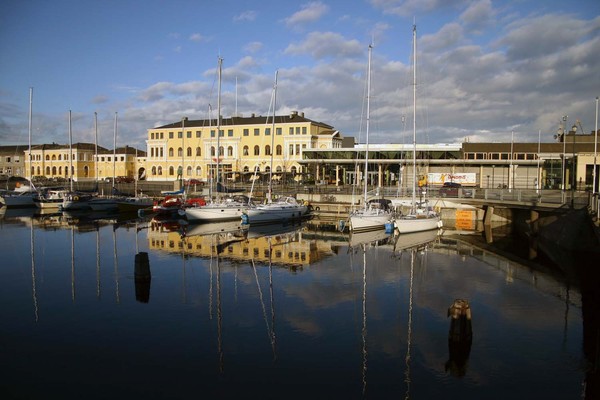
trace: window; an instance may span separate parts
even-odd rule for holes
[[[159,166],[158,169],[158,175],[161,176],[162,176],[162,166]]]
[[[213,137],[215,137],[215,130],[211,130],[210,132],[210,136]]]
[[[190,166],[189,165],[186,169],[186,176],[191,176],[192,174],[192,167]]]
[[[219,155],[220,157],[224,156],[224,148],[225,147],[221,146],[219,148]]]
[[[271,154],[271,149],[270,145],[266,145],[265,148],[265,155],[270,156]]]
[[[199,166],[197,166],[195,172],[196,176],[200,176],[201,174],[201,167]]]
[[[294,147],[293,143],[292,145],[291,143],[289,146],[289,155],[293,155]]]
[[[196,131],[196,138],[201,138],[201,131]]]
[[[300,144],[296,144],[296,155],[300,155]]]
[[[294,128],[296,129],[296,135],[300,135],[300,127],[299,127]]]
[[[193,137],[192,136],[192,131],[187,131],[186,133],[186,137],[189,138]]]
[[[260,129],[259,128],[255,128],[254,131],[254,136],[259,136],[260,132]]]
[[[219,130],[219,137],[224,137],[224,130]]]
[[[178,134],[178,138],[181,139],[182,139],[182,133],[184,132],[179,131]]]
[[[282,147],[281,145],[277,145],[276,148],[276,155],[281,156],[282,154]]]
[[[211,146],[211,156],[214,157],[215,155],[215,147],[213,146]]]
[[[199,157],[201,156],[201,149],[200,147],[196,147],[196,156]]]
[[[254,155],[256,156],[260,155],[260,148],[257,144],[255,147],[254,145]]]
[[[154,139],[155,137],[155,136],[154,132],[151,132],[151,139]]]
[[[175,167],[171,166],[169,168],[169,175],[172,176],[174,175],[174,168]]]
[[[174,135],[174,133],[173,132],[169,132],[169,139],[173,139]]]
[[[249,148],[248,146],[244,146],[243,149],[243,154],[244,156],[248,156],[249,154]]]
[[[178,157],[182,157],[183,155],[183,150],[182,148],[178,148]]]
[[[169,148],[169,153],[168,151],[169,157],[173,157],[174,155],[174,153],[173,148]]]
[[[156,166],[152,166],[151,173],[152,175],[156,175]]]
[[[294,129],[293,127],[289,127],[289,135],[293,135],[294,133]]]
[[[164,132],[160,132],[160,139],[164,139]]]
[[[302,134],[305,135],[307,134],[307,127],[303,126],[305,127],[302,127]]]
[[[281,127],[277,127],[276,130],[276,135],[282,135],[282,129]]]
[[[265,128],[265,134],[266,136],[270,136],[271,134],[271,128]]]
[[[190,147],[188,147],[186,153],[188,157],[191,157],[192,155],[192,148]]]
[[[45,158],[47,162],[48,161],[50,160],[50,156],[48,155],[47,154]]]
[[[160,151],[160,157],[163,157],[164,155],[164,150],[161,146]]]
[[[227,150],[227,156],[229,157],[233,157],[233,147],[231,146],[229,146]]]
[[[243,128],[243,136],[249,136],[249,129],[245,128],[244,130]]]
[[[228,137],[233,137],[233,129],[228,129]]]

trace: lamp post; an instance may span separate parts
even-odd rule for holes
[[[568,116],[564,115],[562,118],[563,123],[559,131],[560,131],[559,134],[563,142],[562,168],[561,183],[562,189],[563,195],[566,189],[565,181],[566,175],[565,176],[566,170],[566,146],[565,135],[566,123]]]
[[[511,131],[511,137],[510,158],[510,167],[508,179],[509,192],[512,192],[512,189],[514,185],[514,176],[513,165],[514,145],[514,131]]]
[[[185,122],[189,119],[186,117],[182,117],[181,121],[182,129],[182,159],[181,170],[177,172],[180,172],[180,184],[182,188],[183,186],[183,173],[184,167],[185,147]]]

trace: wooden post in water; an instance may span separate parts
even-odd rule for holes
[[[135,267],[134,271],[135,281],[135,286],[136,300],[143,303],[148,303],[149,301],[150,294],[151,276],[148,253],[146,252],[140,252],[135,255]]]
[[[472,338],[471,309],[467,300],[457,298],[448,310],[448,316],[451,317],[451,322],[448,339],[449,351],[449,359],[445,365],[446,371],[450,371],[454,376],[464,376],[466,372],[467,363],[470,353]]]

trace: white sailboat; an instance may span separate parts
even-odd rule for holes
[[[267,200],[267,204],[255,205],[249,206],[247,210],[242,216],[242,221],[246,223],[255,224],[281,222],[287,222],[304,218],[307,214],[308,208],[307,204],[297,201],[293,196],[285,196],[281,197],[275,201],[272,200],[272,181],[274,149],[275,123],[276,100],[278,71],[276,71],[273,92],[273,116],[271,134],[271,161],[269,172],[269,186]]]
[[[194,223],[239,220],[248,207],[248,202],[244,201],[243,197],[238,196],[221,199],[219,197],[217,200],[201,206],[193,206],[185,208],[185,213],[188,221]],[[218,58],[218,84],[217,107],[217,128],[216,171],[217,191],[219,191],[220,186],[220,153],[220,136],[219,134],[221,122],[221,84],[222,58]]]
[[[93,199],[89,201],[89,205],[93,211],[114,211],[118,210],[117,199],[112,196],[106,197],[98,197]],[[115,184],[116,153],[117,129],[117,113],[115,112],[113,143],[113,168],[112,187],[114,192]],[[98,165],[97,140],[97,123],[95,119],[96,135],[96,165]],[[96,167],[96,179],[98,179],[98,173]],[[96,119],[96,112],[95,117]]]
[[[351,232],[357,232],[384,229],[386,224],[389,223],[392,218],[390,211],[381,206],[386,203],[378,202],[368,202],[367,198],[368,176],[369,138],[370,116],[370,101],[371,79],[371,67],[372,45],[369,45],[368,67],[367,76],[367,100],[366,133],[366,140],[365,161],[363,178],[364,182],[363,197],[363,208],[351,212],[349,219]]]
[[[89,201],[94,197],[90,194],[86,193],[81,193],[74,191],[73,185],[74,177],[73,161],[72,140],[71,110],[69,110],[69,159],[70,181],[70,190],[64,195],[62,203],[59,208],[62,211],[67,211],[89,209]]]
[[[395,218],[394,225],[400,234],[425,231],[437,229],[442,227],[442,222],[440,216],[428,206],[424,207],[416,202],[416,193],[417,189],[416,180],[416,91],[417,79],[416,75],[417,61],[416,32],[416,25],[413,25],[413,152],[412,156],[413,160],[412,193],[412,203],[410,213]]]
[[[35,207],[34,199],[37,195],[37,191],[30,179],[29,184],[17,186],[14,190],[5,192],[0,195],[0,206],[13,207]],[[30,88],[29,105],[29,149],[27,157],[29,157],[29,167],[27,167],[27,163],[25,163],[25,168],[31,168],[31,149],[32,115],[32,110],[33,88]],[[31,172],[24,171],[26,176],[31,176]]]

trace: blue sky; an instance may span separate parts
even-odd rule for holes
[[[277,114],[302,111],[307,118],[331,124],[345,135],[365,141],[361,131],[368,44],[373,41],[371,121],[370,143],[403,143],[411,141],[401,118],[406,115],[408,128],[412,126],[411,52],[412,24],[416,20],[418,37],[418,141],[424,143],[453,143],[471,141],[508,141],[513,130],[517,141],[536,142],[539,129],[546,141],[551,141],[561,117],[568,114],[568,126],[579,120],[586,134],[595,129],[595,98],[600,95],[600,0],[547,1],[517,0],[510,1],[416,0],[249,1],[123,0],[108,1],[69,0],[4,0],[0,6],[0,144],[27,143],[29,87],[34,87],[33,114],[33,143],[68,143],[68,110],[73,110],[73,142],[94,142],[94,112],[98,113],[101,146],[112,148],[114,112],[119,112],[119,145],[127,144],[145,148],[146,129],[180,120],[183,115],[191,119],[207,118],[209,103],[216,110],[216,69],[218,56],[223,57],[222,116],[243,115],[268,113],[275,71],[279,71]]]

